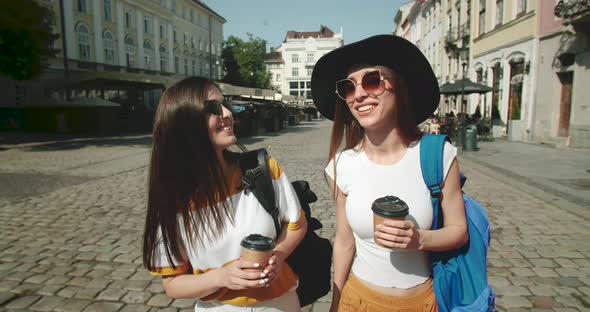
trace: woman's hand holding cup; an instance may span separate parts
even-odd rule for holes
[[[250,288],[258,288],[263,287],[268,283],[268,279],[261,275],[261,264],[247,260],[239,259],[221,268],[222,275],[220,278],[224,287],[233,290],[240,290]]]
[[[418,249],[420,240],[420,234],[416,227],[415,223],[406,219],[409,212],[409,206],[402,200],[395,196],[385,196],[379,198],[374,201],[371,208],[373,212],[374,232],[374,240],[377,245],[387,248],[414,249]]]
[[[415,223],[410,220],[386,219],[382,223],[375,226],[375,242],[383,247],[389,248],[410,249],[418,249],[420,244],[420,233],[418,229],[416,229]]]

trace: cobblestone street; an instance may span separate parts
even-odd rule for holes
[[[147,135],[84,139],[5,147],[0,150],[0,305],[0,311],[193,311],[193,300],[171,300],[164,294],[159,278],[152,277],[141,265],[141,244],[146,202],[146,172],[151,140]],[[461,167],[468,178],[465,190],[488,208],[492,226],[492,239],[489,261],[490,282],[498,294],[497,303],[500,311],[590,311],[590,230],[587,207],[571,203],[561,205],[562,201],[513,177],[489,168],[460,154]],[[278,160],[291,180],[304,179],[309,181],[319,198],[312,208],[312,213],[324,223],[321,235],[333,238],[335,223],[333,206],[322,174],[326,161],[331,122],[312,120],[276,133],[240,140],[248,149],[267,147],[270,154]],[[313,311],[328,311],[329,295],[313,305]]]

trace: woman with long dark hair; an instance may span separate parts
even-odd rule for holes
[[[312,91],[315,104],[323,116],[334,121],[329,153],[329,162],[325,170],[335,200],[337,225],[334,246],[334,285],[331,311],[412,311],[429,312],[438,310],[432,287],[432,271],[428,251],[453,249],[463,245],[467,241],[466,220],[459,180],[459,167],[456,157],[456,148],[449,143],[444,144],[444,167],[446,178],[442,188],[442,206],[445,226],[437,230],[430,230],[433,214],[429,189],[422,177],[420,163],[420,141],[422,134],[417,125],[432,115],[438,105],[439,97],[438,83],[428,62],[417,47],[403,38],[390,35],[378,35],[353,43],[327,53],[316,63],[312,77]],[[374,227],[372,206],[378,198],[386,198],[410,213],[404,218],[388,219]]]
[[[143,263],[151,273],[162,276],[162,285],[170,298],[196,298],[196,310],[207,309],[217,311],[240,311],[243,306],[266,311],[300,311],[296,292],[297,276],[284,261],[304,236],[307,225],[295,193],[278,163],[272,158],[267,159],[281,219],[286,225],[280,235],[276,234],[273,220],[251,192],[246,195],[241,184],[241,171],[238,164],[241,152],[228,150],[238,142],[233,132],[234,122],[231,107],[226,103],[219,87],[207,78],[189,77],[175,84],[164,92],[156,112],[149,175],[148,208],[143,243]],[[254,263],[240,258],[242,238],[251,234],[260,234],[274,239],[277,244],[268,263]],[[259,271],[247,270],[253,268],[263,269]]]

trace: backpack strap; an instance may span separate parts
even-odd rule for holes
[[[281,231],[281,225],[279,221],[279,210],[275,203],[275,194],[271,176],[270,175],[267,157],[269,156],[265,148],[259,149],[243,153],[240,158],[239,163],[242,174],[242,184],[246,193],[252,192],[257,199],[264,208],[272,217],[275,227],[277,239]]]
[[[431,228],[432,230],[439,229],[439,218],[442,214],[440,204],[440,200],[442,196],[442,188],[444,169],[444,163],[443,159],[444,155],[444,144],[448,139],[446,135],[442,135],[424,134],[420,142],[420,161],[423,179],[430,192],[433,209],[433,220]]]

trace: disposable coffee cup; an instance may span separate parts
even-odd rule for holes
[[[266,267],[268,261],[272,255],[272,252],[275,246],[275,243],[273,239],[259,234],[250,234],[242,239],[240,244],[242,248],[241,255],[241,259],[249,261],[260,264],[259,268],[246,269],[249,271],[260,271]]]
[[[386,196],[378,198],[374,201],[371,208],[373,212],[373,223],[374,225],[373,230],[375,234],[377,225],[382,224],[385,219],[390,219],[405,220],[409,210],[408,205],[404,201],[399,198],[395,196]],[[380,244],[375,240],[375,243],[383,247],[387,247]]]

